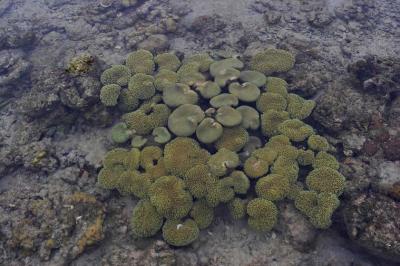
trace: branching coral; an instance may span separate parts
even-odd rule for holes
[[[315,102],[288,92],[288,83],[283,79],[269,75],[289,70],[294,64],[294,56],[286,51],[278,49],[268,49],[257,54],[246,64],[237,58],[214,59],[209,54],[201,53],[180,59],[173,53],[163,53],[156,56],[145,50],[138,50],[129,54],[125,65],[115,65],[103,72],[100,79],[104,85],[100,92],[100,99],[108,112],[117,108],[123,112],[122,120],[110,130],[115,144],[127,145],[130,138],[132,149],[116,148],[107,153],[98,176],[98,183],[102,188],[118,190],[121,194],[133,196],[140,199],[133,211],[130,223],[132,234],[135,238],[154,237],[161,229],[164,240],[171,245],[179,247],[189,245],[198,238],[199,231],[212,225],[216,207],[227,207],[233,219],[248,218],[249,228],[263,232],[272,230],[278,221],[278,209],[274,202],[283,201],[292,201],[298,210],[306,216],[316,228],[330,227],[332,215],[339,205],[339,198],[345,188],[345,177],[339,173],[339,163],[333,155],[328,153],[334,150],[327,139],[317,134],[315,129],[304,121],[311,113],[315,106]],[[250,65],[251,70],[244,70],[245,65]]]

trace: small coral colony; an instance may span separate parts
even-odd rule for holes
[[[130,223],[132,234],[137,238],[151,237],[161,231],[165,241],[174,246],[185,246],[196,240],[201,229],[207,228],[213,221],[215,208],[220,205],[226,206],[233,219],[247,219],[249,227],[260,232],[270,231],[277,224],[278,214],[277,201],[293,201],[295,206],[317,229],[330,227],[332,214],[339,205],[338,197],[344,191],[345,177],[338,172],[339,163],[329,152],[334,150],[325,138],[317,134],[314,129],[303,121],[309,116],[315,106],[315,102],[287,91],[287,81],[270,75],[289,71],[295,63],[293,55],[282,49],[267,49],[252,56],[246,71],[244,62],[235,57],[215,60],[205,53],[193,55],[182,60],[172,53],[153,54],[145,50],[138,50],[129,54],[124,65],[114,65],[102,73],[101,80],[103,86],[100,93],[101,103],[122,113],[120,122],[111,129],[112,140],[120,147],[109,150],[103,161],[103,166],[98,176],[98,185],[105,189],[115,189],[124,195],[132,195],[140,200],[133,210]]]

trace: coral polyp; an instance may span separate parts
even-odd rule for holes
[[[197,54],[181,59],[173,53],[154,54],[145,50],[135,51],[129,54],[125,65],[115,65],[104,71],[101,79],[104,86],[100,95],[102,103],[110,110],[117,108],[122,112],[121,121],[112,128],[112,138],[116,145],[124,146],[108,151],[98,176],[98,184],[105,189],[114,189],[125,195],[131,195],[140,199],[133,211],[131,222],[131,230],[135,238],[151,237],[161,231],[165,241],[174,246],[186,246],[196,241],[201,230],[211,226],[218,206],[225,206],[233,219],[247,219],[250,228],[260,232],[272,231],[278,222],[279,212],[276,202],[289,201],[318,228],[328,228],[331,223],[331,216],[339,204],[339,197],[344,190],[345,178],[339,171],[339,164],[334,155],[329,153],[331,147],[327,139],[317,134],[315,129],[304,121],[313,111],[315,102],[288,92],[288,83],[280,77],[275,77],[270,74],[285,72],[294,66],[294,56],[287,51],[276,49],[268,49],[254,56],[250,61],[250,69],[245,69],[246,64],[237,58],[215,59],[205,53]],[[133,147],[127,149],[129,138]]]

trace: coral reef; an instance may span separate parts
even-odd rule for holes
[[[114,65],[102,74],[103,89],[100,98],[105,106],[116,106],[121,88],[134,98],[134,108],[121,116],[124,122],[114,125],[112,132],[114,142],[122,144],[132,137],[132,149],[116,148],[107,153],[98,177],[99,185],[107,189],[117,189],[120,193],[133,195],[141,199],[134,209],[131,220],[131,229],[134,236],[140,238],[154,236],[161,228],[164,240],[174,246],[185,246],[196,240],[200,230],[208,227],[213,221],[215,208],[220,205],[226,205],[233,219],[247,218],[250,228],[263,232],[272,230],[277,222],[279,212],[274,202],[288,200],[293,201],[297,209],[306,216],[316,228],[328,228],[331,223],[331,217],[339,204],[338,196],[343,192],[345,177],[338,172],[339,165],[335,157],[328,153],[330,145],[324,137],[317,135],[311,126],[302,121],[308,117],[315,106],[315,102],[287,92],[288,85],[284,79],[265,75],[289,70],[294,65],[294,57],[285,50],[269,49],[254,56],[249,65],[257,71],[243,70],[245,64],[237,58],[215,60],[205,53],[192,55],[180,61],[173,53],[164,53],[154,56],[151,52],[141,49],[129,54],[125,65]],[[256,138],[260,123],[263,139]],[[307,190],[298,184],[298,180],[304,180]],[[299,170],[303,166],[312,166],[313,170]],[[258,140],[256,146],[250,143],[253,138]],[[239,156],[242,150],[246,157]]]

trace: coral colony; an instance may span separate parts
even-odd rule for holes
[[[134,196],[141,200],[134,209],[131,220],[131,230],[136,238],[152,237],[161,230],[164,240],[173,246],[185,246],[196,240],[200,230],[208,227],[213,221],[215,208],[219,205],[226,205],[233,219],[247,219],[250,228],[263,232],[270,231],[276,224],[278,217],[276,202],[285,200],[292,201],[298,210],[306,216],[316,228],[330,227],[332,214],[339,205],[339,197],[345,187],[345,177],[338,172],[339,165],[334,156],[329,153],[332,149],[325,138],[317,134],[311,126],[303,122],[311,113],[315,106],[315,102],[287,92],[287,81],[270,75],[289,71],[295,63],[293,55],[286,51],[278,49],[267,49],[253,56],[246,71],[243,62],[237,58],[215,60],[207,54],[197,54],[181,60],[174,53],[165,53],[155,56],[147,50],[138,50],[129,54],[124,65],[114,65],[101,74],[102,87],[100,97],[103,104],[111,108],[118,108],[123,114],[120,122],[111,129],[112,141],[121,146],[106,153],[97,183],[105,189],[117,189],[121,194]],[[128,150],[128,140],[131,146]]]

